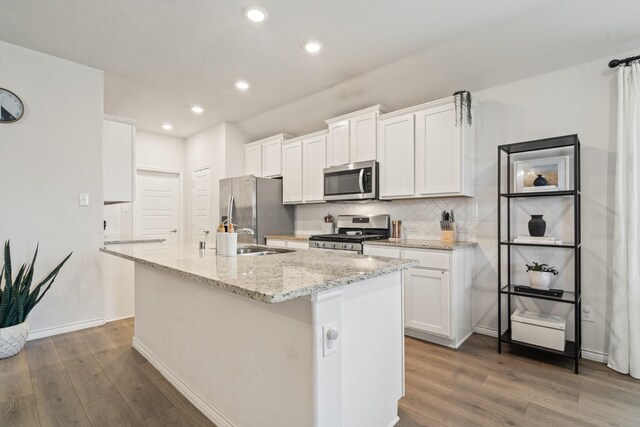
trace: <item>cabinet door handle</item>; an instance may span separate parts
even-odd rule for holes
[[[178,230],[176,229],[174,229],[169,231],[172,233],[177,233]]]

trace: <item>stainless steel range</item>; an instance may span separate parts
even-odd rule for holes
[[[337,250],[361,253],[363,252],[363,243],[368,240],[388,239],[390,232],[390,219],[389,215],[384,214],[380,215],[339,215],[337,222],[338,233],[334,234],[311,235],[309,239],[310,245],[310,249],[321,250]]]

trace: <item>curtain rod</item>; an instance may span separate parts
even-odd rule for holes
[[[615,68],[621,65],[628,65],[632,62],[636,60],[640,60],[640,55],[632,57],[630,57],[619,60],[615,59],[611,60],[608,65],[611,68]]]

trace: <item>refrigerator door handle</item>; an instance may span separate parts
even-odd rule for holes
[[[229,195],[227,214],[227,219],[228,223],[232,223],[232,213],[234,201],[234,197],[232,194],[230,197]]]

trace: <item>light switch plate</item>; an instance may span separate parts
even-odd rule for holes
[[[89,206],[89,194],[85,193],[80,193],[79,196],[79,205],[82,206]]]

